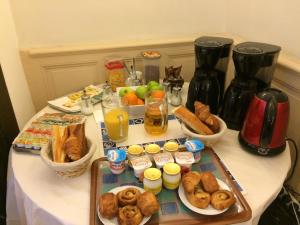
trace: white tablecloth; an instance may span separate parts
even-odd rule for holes
[[[62,179],[46,166],[38,155],[22,154],[11,150],[10,155],[8,171],[7,206],[7,225],[89,225],[90,188],[90,167],[84,174],[79,177],[70,179]],[[252,219],[242,224],[257,224],[260,216],[267,207],[275,198],[279,192],[285,179],[291,164],[289,147],[281,154],[272,158],[257,156],[249,153],[241,149],[237,139],[238,131],[227,130],[225,135],[213,148],[219,156],[226,164],[233,175],[241,184],[247,192],[245,197],[252,210]],[[100,157],[103,151],[99,136],[93,116],[89,116],[87,120],[86,129],[87,136],[97,143],[97,149],[93,159]],[[54,112],[55,110],[46,107],[43,111]]]

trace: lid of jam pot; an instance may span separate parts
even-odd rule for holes
[[[175,175],[179,173],[180,173],[181,169],[179,165],[175,163],[170,162],[170,163],[165,164],[163,167],[163,171],[168,174],[171,175]]]
[[[159,169],[155,168],[149,168],[145,170],[144,173],[144,177],[149,180],[156,180],[160,178],[161,178],[161,171]]]

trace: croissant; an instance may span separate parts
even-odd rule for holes
[[[182,184],[184,188],[185,191],[189,193],[189,192],[193,192],[196,186],[200,182],[201,176],[198,172],[194,171],[190,171],[183,176],[182,180]]]
[[[159,211],[159,204],[157,200],[155,195],[151,192],[150,191],[146,191],[139,196],[137,200],[137,206],[141,211],[144,216],[149,216]]]
[[[70,159],[74,161],[78,160],[84,156],[87,152],[87,146],[85,134],[85,129],[84,124],[75,124],[68,126],[68,128],[69,136],[64,144],[64,148],[67,155]]]
[[[126,188],[125,190],[118,192],[117,197],[118,197],[118,201],[120,206],[131,205],[136,205],[138,196],[141,194],[139,190],[135,188]]]
[[[193,205],[198,208],[205,209],[203,208],[207,208],[210,202],[211,198],[210,194],[205,192],[198,186],[196,186],[193,192],[187,193],[186,194],[188,201]]]
[[[111,218],[115,217],[118,213],[118,203],[116,195],[115,195],[112,193],[106,193],[102,195],[101,195],[99,199],[99,211],[101,215],[105,218],[111,219]]]
[[[118,218],[119,224],[122,225],[139,225],[143,218],[143,216],[140,211],[138,207],[136,206],[128,205],[121,208],[119,209]]]
[[[212,193],[219,190],[219,186],[217,181],[215,177],[212,173],[208,171],[209,172],[206,172],[202,173],[201,180],[202,185],[204,190],[209,193]]]
[[[214,208],[220,210],[222,210],[229,207],[234,204],[235,204],[236,200],[232,192],[225,190],[220,190],[215,192],[214,192],[211,197],[211,203]]]
[[[215,133],[217,133],[220,129],[220,125],[218,120],[215,116],[210,113],[210,109],[208,105],[202,104],[201,102],[197,101],[196,100],[194,104],[195,110],[195,115],[203,122]]]

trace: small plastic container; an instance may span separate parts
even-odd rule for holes
[[[114,149],[116,150],[109,150],[107,154],[107,156],[109,163],[109,167],[112,173],[115,174],[120,174],[124,171],[126,167],[125,166],[126,152],[122,150]]]
[[[173,158],[171,153],[167,152],[162,152],[164,153],[160,153],[153,156],[155,164],[158,169],[162,169],[165,164],[170,162],[174,162],[174,158]]]
[[[138,145],[132,145],[128,148],[127,153],[128,160],[131,160],[138,157],[142,156],[144,153],[144,148],[142,146]]]
[[[147,84],[150,81],[157,81],[159,84],[160,72],[160,60],[161,56],[160,52],[156,51],[144,51],[142,53],[144,68],[144,78],[145,82],[143,83]]]
[[[177,152],[179,148],[179,146],[177,142],[173,141],[169,141],[165,143],[163,147],[164,151],[164,152],[168,152],[172,154],[173,157],[175,157],[175,152]]]
[[[195,162],[194,156],[192,152],[176,152],[175,155],[175,159],[177,164],[181,166],[181,169],[187,171],[187,170],[190,171],[193,163]]]
[[[152,166],[152,162],[151,161],[147,155],[145,155],[140,157],[132,159],[131,162],[132,166],[134,170],[134,173],[137,178],[140,178],[140,176],[146,169],[151,167]]]
[[[204,144],[199,140],[195,140],[197,139],[193,140],[189,140],[185,142],[185,146],[188,152],[192,152],[194,156],[195,162],[196,163],[200,161],[201,157],[201,152],[204,148]]]
[[[125,73],[124,64],[122,60],[116,59],[109,59],[111,60],[107,60],[105,64],[107,81],[111,86],[112,90],[115,92],[117,87],[124,87],[126,82],[127,77]]]
[[[160,170],[156,168],[149,168],[145,170],[144,173],[143,183],[145,191],[151,191],[152,193],[156,195],[160,193],[162,188],[162,182],[161,175],[162,175]]]
[[[181,178],[181,169],[179,165],[175,163],[170,163],[172,162],[165,164],[163,167],[163,184],[165,188],[172,190],[176,189],[179,186]]]
[[[147,154],[152,162],[154,162],[154,160],[153,156],[161,152],[159,151],[161,150],[159,145],[155,144],[150,144],[146,146],[145,149],[146,154]]]

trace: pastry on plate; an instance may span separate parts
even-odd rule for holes
[[[99,211],[100,213],[104,218],[111,219],[116,216],[117,216],[118,212],[118,201],[116,195],[112,193],[106,193],[102,195],[101,195],[99,199]]]
[[[211,204],[215,209],[222,210],[228,208],[234,204],[235,204],[236,200],[234,196],[231,191],[225,190],[220,190],[215,192],[214,192],[211,197]]]
[[[137,199],[141,193],[138,189],[134,188],[127,188],[119,192],[118,193],[117,195],[119,204],[120,206],[131,205],[136,205],[137,201]]]
[[[201,177],[200,173],[196,171],[190,171],[183,176],[182,180],[182,184],[185,191],[186,192],[193,192],[196,186],[199,184]]]
[[[141,212],[137,206],[127,205],[119,209],[118,218],[119,224],[122,225],[139,225],[143,218],[143,216],[141,213]]]
[[[151,192],[150,191],[146,191],[140,195],[137,200],[137,206],[141,211],[144,216],[149,216],[159,211],[159,207],[160,207],[155,195]]]
[[[186,193],[186,196],[189,202],[194,206],[198,208],[204,209],[207,208],[210,203],[211,197],[209,193],[203,191],[199,185],[197,185],[194,189],[194,191],[192,192]]]
[[[219,190],[219,186],[217,181],[215,177],[212,173],[208,171],[209,172],[206,172],[202,173],[201,178],[201,183],[203,188],[205,192],[212,193]]]

